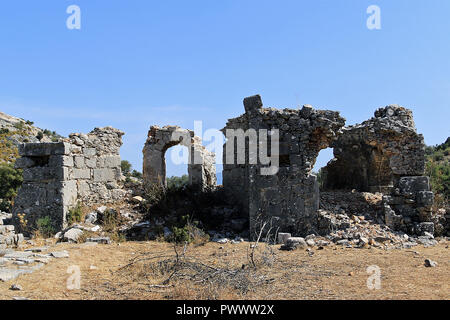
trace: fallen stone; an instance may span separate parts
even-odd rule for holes
[[[57,251],[49,253],[52,254],[50,255],[56,258],[67,258],[69,257],[69,253],[65,250],[61,251]]]
[[[43,247],[38,247],[26,249],[23,251],[27,252],[31,252],[36,253],[45,251],[49,249],[48,245]]]
[[[291,237],[287,239],[285,244],[282,246],[281,246],[280,250],[284,250],[291,251],[300,248],[305,248],[308,246],[304,238],[298,237]]]
[[[433,261],[429,259],[425,259],[425,267],[436,267],[438,265],[437,262]]]
[[[110,244],[111,242],[110,238],[108,237],[94,237],[86,239],[86,242],[90,242],[102,244]]]
[[[90,212],[92,213],[88,213],[85,218],[85,223],[89,223],[94,224],[96,221],[97,223],[97,212]]]
[[[131,201],[134,203],[139,204],[144,202],[144,199],[142,197],[138,196],[135,196],[131,198]]]
[[[24,259],[33,257],[33,253],[31,252],[27,252],[15,251],[4,255],[4,258],[11,259]]]
[[[225,238],[220,238],[222,239],[218,239],[214,242],[216,242],[220,244],[225,244],[229,242],[229,239]]]
[[[16,279],[19,276],[23,274],[29,273],[31,273],[24,270],[18,269],[14,269],[0,268],[0,281],[6,282],[12,280]]]
[[[24,289],[19,285],[17,284],[13,284],[12,286],[11,284],[10,290],[16,291],[20,291]]]
[[[278,233],[278,243],[283,244],[285,244],[288,238],[291,238],[291,234],[289,233]]]
[[[84,231],[77,228],[73,228],[64,233],[64,241],[66,241],[70,242],[77,243],[79,238],[80,238]]]

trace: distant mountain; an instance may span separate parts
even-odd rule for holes
[[[33,142],[54,142],[59,141],[62,137],[55,132],[47,129],[42,129],[34,126],[32,121],[22,119],[6,114],[0,111],[0,163],[13,163],[18,156],[18,145],[22,143]]]

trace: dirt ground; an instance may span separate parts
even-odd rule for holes
[[[11,299],[18,296],[30,299],[165,299],[443,299],[448,300],[450,296],[450,256],[448,242],[442,242],[434,247],[426,248],[419,246],[410,249],[394,250],[345,248],[338,246],[325,247],[322,251],[315,248],[310,253],[304,249],[290,252],[278,250],[279,246],[273,246],[274,260],[272,266],[260,262],[256,271],[250,267],[248,257],[249,243],[227,244],[208,243],[202,246],[188,246],[185,259],[198,262],[205,266],[230,270],[248,270],[254,279],[262,279],[257,285],[250,284],[248,289],[244,292],[239,288],[235,288],[232,283],[225,285],[211,281],[196,281],[192,279],[176,279],[166,282],[169,273],[163,272],[163,261],[175,258],[175,252],[171,243],[153,242],[126,242],[117,244],[89,246],[85,244],[64,244],[56,245],[57,250],[67,250],[70,254],[69,258],[55,259],[36,272],[22,276],[12,281],[0,283],[0,299]],[[374,265],[379,267],[381,278],[381,289],[369,289],[367,285],[369,275],[367,268]],[[72,266],[78,266],[80,270],[80,289],[71,290],[67,289],[67,281],[71,276],[67,269]],[[425,267],[423,261],[427,258],[437,262],[439,266],[432,268]],[[10,291],[11,284],[19,284],[23,291]]]

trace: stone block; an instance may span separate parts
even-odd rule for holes
[[[286,244],[287,239],[291,238],[291,234],[289,233],[278,233],[278,243],[282,244]]]
[[[97,166],[97,159],[94,157],[90,158],[86,158],[85,160],[85,163],[88,168],[96,168]]]
[[[48,165],[51,167],[63,167],[61,166],[68,167],[72,167],[74,166],[74,162],[73,157],[69,156],[61,155],[52,155],[54,156],[50,156]]]
[[[19,145],[19,154],[22,156],[39,156],[60,155],[68,155],[70,152],[70,144],[63,142],[58,142],[56,143],[28,143]]]
[[[244,99],[243,102],[246,113],[250,112],[255,111],[262,108],[263,105],[262,100],[260,95],[253,95],[255,96],[251,96]]]
[[[416,232],[419,236],[423,236],[425,233],[426,232],[432,235],[434,234],[434,223],[432,222],[421,222],[423,223],[419,223],[416,227]]]
[[[52,181],[52,180],[56,181],[60,181],[68,179],[68,168],[64,167],[58,167],[54,168],[48,167],[35,167],[31,168],[27,168],[23,170],[23,178],[25,182],[39,182]]]
[[[423,176],[411,176],[409,177],[403,177],[399,179],[399,187],[402,193],[415,193],[421,191],[430,191],[429,177]]]
[[[120,156],[105,156],[104,159],[104,167],[111,168],[120,167],[121,163],[121,159]]]
[[[418,206],[426,207],[430,207],[433,205],[434,199],[434,193],[431,191],[418,191],[416,195],[416,201]]]
[[[85,161],[83,156],[75,156],[74,159],[75,167],[81,169],[85,168]]]
[[[80,169],[74,168],[76,169],[73,169],[71,178],[74,179],[91,179],[91,170],[89,169]]]
[[[91,157],[96,156],[97,152],[98,151],[94,148],[83,148],[83,154],[87,157]]]
[[[19,169],[23,169],[28,168],[35,166],[35,163],[33,159],[28,157],[20,157],[22,158],[18,158],[15,163],[15,168]]]
[[[102,168],[104,169],[94,169],[94,182],[101,182],[114,181],[116,177],[116,171],[112,169],[106,168]]]

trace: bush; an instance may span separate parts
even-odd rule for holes
[[[180,177],[174,176],[171,177],[166,179],[166,184],[168,189],[179,189],[184,187],[188,185],[189,183],[189,179],[188,175],[184,175]]]
[[[146,201],[143,206],[146,211],[144,219],[148,221],[156,218],[160,218],[164,219],[168,226],[176,226],[179,228],[185,227],[186,221],[182,218],[188,215],[195,220],[201,222],[202,228],[206,230],[211,230],[223,225],[224,219],[224,215],[211,215],[211,208],[224,206],[227,207],[233,206],[234,202],[225,193],[221,187],[215,190],[200,190],[193,186],[184,186],[180,187],[164,188],[158,184],[145,185],[145,192],[144,197]]]
[[[128,176],[130,174],[132,166],[130,162],[126,160],[122,160],[121,163],[121,167],[122,173],[126,176]]]
[[[115,231],[115,230],[118,225],[120,221],[118,212],[116,210],[112,209],[107,209],[104,213],[98,216],[99,223],[102,224],[104,230],[108,232],[110,232]]]
[[[45,217],[38,219],[36,223],[39,234],[43,236],[44,237],[49,237],[53,236],[56,232],[55,233],[55,228],[53,227],[52,222],[50,216],[45,216]]]
[[[142,173],[136,170],[133,170],[131,174],[131,176],[138,179],[142,179],[143,177]]]
[[[77,203],[77,205],[69,210],[66,219],[70,226],[72,224],[81,222],[83,217],[83,212],[82,207],[80,203]]]
[[[182,226],[173,226],[172,229],[173,234],[169,240],[178,243],[193,243],[197,245],[203,245],[209,241],[209,236],[203,230],[198,227],[199,223],[198,221],[191,221],[189,215],[181,217]]]
[[[448,157],[450,153],[450,138],[448,138],[445,143],[432,147],[427,147],[426,150],[427,159],[426,168],[426,175],[430,177],[430,182],[432,190],[436,196],[436,204],[443,206],[447,203],[448,206],[448,199],[450,199],[450,165]]]
[[[0,164],[0,210],[5,211],[10,211],[12,207],[14,199],[17,194],[18,190],[22,184],[23,180],[22,175],[22,170],[18,169],[15,169],[13,164]]]

